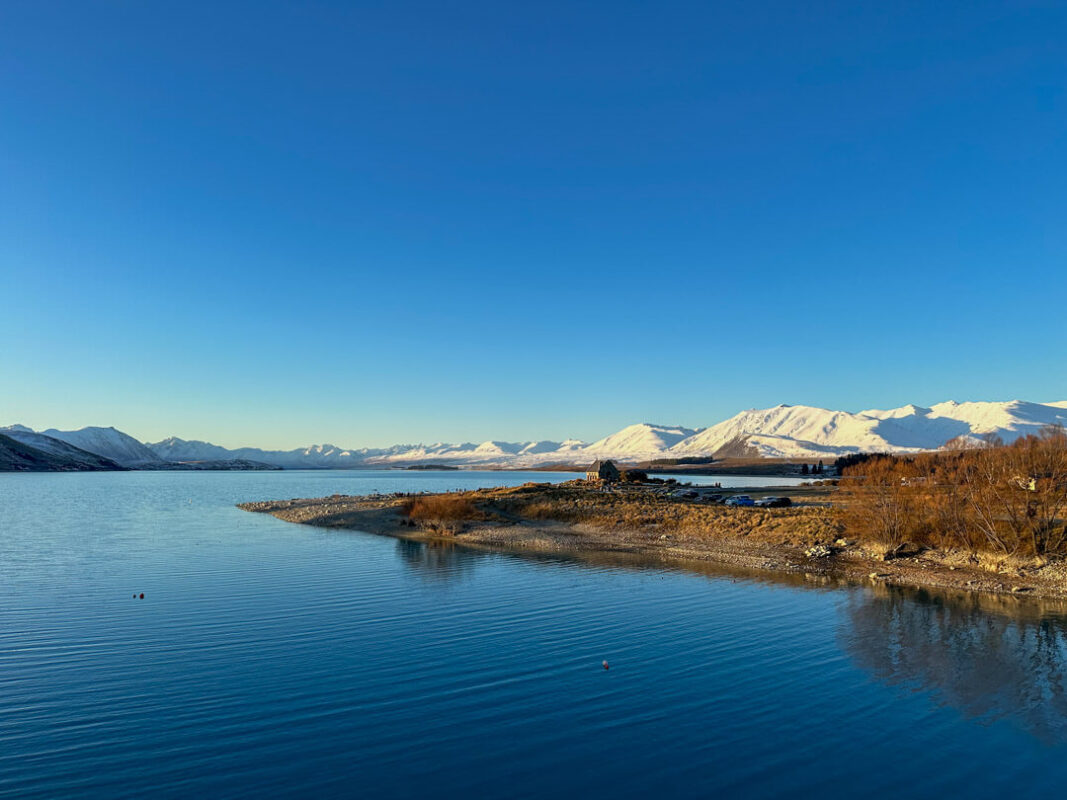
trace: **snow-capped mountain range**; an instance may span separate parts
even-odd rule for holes
[[[161,462],[182,463],[242,459],[285,468],[345,468],[399,466],[431,462],[461,466],[528,467],[556,464],[577,464],[603,457],[631,463],[659,458],[727,456],[825,458],[859,452],[914,452],[937,449],[952,441],[979,441],[983,436],[996,435],[1008,442],[1052,424],[1067,424],[1067,401],[1040,403],[1021,401],[960,403],[949,401],[927,408],[911,405],[889,410],[872,409],[857,413],[804,406],[781,405],[767,409],[745,411],[705,429],[638,423],[589,444],[575,439],[556,441],[408,444],[384,448],[344,448],[326,444],[284,451],[243,448],[232,450],[205,442],[170,438],[147,445],[114,428],[86,428],[76,431],[45,430],[45,435],[129,467],[144,467]],[[16,425],[0,431],[32,433],[28,428]]]

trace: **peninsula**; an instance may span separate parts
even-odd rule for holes
[[[871,535],[855,535],[841,501],[859,503],[855,494],[848,497],[830,482],[791,489],[793,504],[786,508],[733,506],[724,503],[738,491],[652,482],[630,483],[577,480],[559,484],[529,483],[519,486],[437,494],[346,496],[243,503],[238,508],[270,514],[282,520],[321,527],[354,530],[403,538],[458,543],[477,548],[562,554],[627,553],[658,562],[702,561],[755,570],[820,575],[848,580],[1045,597],[1067,597],[1067,573],[1061,560],[1026,556],[1009,557],[973,549],[905,542],[889,545]],[[753,500],[783,492],[779,489],[744,489]]]

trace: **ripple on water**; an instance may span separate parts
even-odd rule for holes
[[[424,475],[328,473],[0,475],[0,794],[11,797],[366,794],[373,796],[607,794],[617,797],[724,792],[754,797],[821,792],[833,796],[854,785],[878,794],[991,797],[1024,784],[1039,796],[1067,778],[1063,704],[1064,622],[1054,615],[1010,616],[985,607],[890,589],[818,589],[651,567],[598,566],[552,557],[526,558],[296,526],[233,509],[238,500],[364,492],[424,484]],[[479,485],[487,476],[452,474],[432,480]],[[492,479],[521,482],[544,475],[497,475]]]

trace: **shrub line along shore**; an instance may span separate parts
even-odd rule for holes
[[[843,513],[829,502],[842,495],[831,485],[798,488],[788,492],[801,502],[789,508],[733,508],[704,501],[706,493],[684,498],[658,484],[608,485],[573,480],[562,484],[535,484],[439,494],[347,496],[241,503],[239,509],[270,514],[286,521],[328,528],[347,529],[424,541],[444,541],[497,550],[565,554],[627,554],[656,562],[708,562],[751,570],[831,577],[854,582],[870,582],[1049,598],[1067,598],[1067,570],[1062,559],[977,552],[951,547],[932,547],[907,542],[891,543],[855,536],[843,526]],[[782,494],[781,486],[762,489],[746,488],[743,494]]]

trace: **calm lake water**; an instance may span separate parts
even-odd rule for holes
[[[546,474],[363,472],[146,473],[0,474],[0,795],[12,797],[242,797],[285,796],[446,797],[848,796],[937,797],[1059,796],[1067,782],[1067,621],[1032,602],[989,602],[886,589],[818,586],[706,571],[485,553],[295,525],[234,509],[236,501],[378,491],[432,489],[545,480]]]
[[[709,486],[717,483],[726,488],[775,487],[786,487],[797,486],[814,479],[810,478],[767,476],[708,475],[707,475],[678,473],[674,474],[656,474],[652,477],[666,479],[673,478],[681,482],[691,483],[696,486]]]

